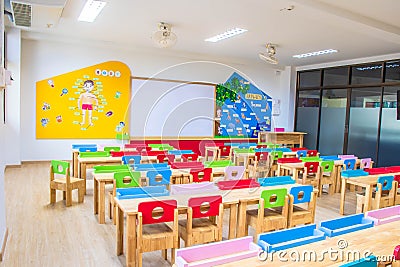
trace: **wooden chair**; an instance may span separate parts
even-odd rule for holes
[[[370,158],[362,158],[364,159],[360,159],[360,169],[367,169],[372,168],[372,159]]]
[[[328,193],[329,195],[333,195],[335,191],[336,185],[336,174],[334,166],[334,161],[322,161],[319,166],[320,170],[319,171],[319,190],[318,195],[320,196],[322,195],[323,187],[324,185],[328,185]]]
[[[222,145],[224,146],[219,146],[218,160],[230,160],[232,159],[231,150],[231,146],[226,146]]]
[[[140,183],[141,173],[136,171],[123,171],[119,172],[115,172],[114,175],[113,190],[108,192],[109,212],[109,218],[112,219],[114,224],[116,223],[116,218],[112,215],[115,214],[116,208],[114,198],[116,195],[116,189],[118,188],[122,188],[139,187]]]
[[[400,175],[395,175],[394,178],[395,181],[397,181],[398,186],[395,196],[395,205],[400,205]]]
[[[162,185],[166,185],[169,190],[170,182],[171,184],[171,179],[172,171],[170,170],[149,170],[151,171],[147,171],[148,185],[151,186]]]
[[[190,183],[209,182],[213,180],[212,169],[213,168],[206,168],[202,169],[191,169],[190,172]]]
[[[255,160],[253,165],[249,165],[248,170],[249,168],[249,177],[254,178],[260,178],[269,176],[271,166],[270,165],[271,161],[270,160],[269,153],[267,152],[255,152]]]
[[[218,241],[222,240],[223,209],[222,196],[211,196],[190,198],[188,202],[187,220],[179,220],[179,236],[185,241],[185,248],[197,244],[201,244]]]
[[[372,192],[371,207],[372,210],[386,207],[393,206],[395,202],[395,198],[398,185],[397,186],[397,181],[395,181],[393,176],[378,176],[376,191]],[[356,197],[357,199],[356,213],[361,213],[365,212],[365,200],[366,198],[365,193],[357,193]]]
[[[310,224],[314,223],[315,216],[316,200],[316,192],[314,192],[314,188],[310,185],[303,186],[299,186],[290,188],[289,199],[288,224],[288,228],[293,227],[297,225],[304,224]]]
[[[142,267],[142,254],[145,252],[149,252],[158,250],[162,250],[163,257],[167,260],[167,250],[171,248],[171,264],[175,264],[175,249],[179,248],[178,223],[178,213],[176,200],[165,200],[163,201],[159,201],[143,202],[139,203],[138,208],[137,243],[137,258],[138,266]]]
[[[318,151],[316,150],[307,150],[307,156],[309,157],[313,157],[318,156]]]
[[[305,185],[312,185],[316,188],[319,189],[320,179],[320,173],[319,162],[305,162],[304,165],[304,169],[302,175],[299,175],[297,183],[299,183]]]
[[[269,153],[271,165],[270,172],[270,176],[276,176],[277,166],[277,161],[278,159],[283,157],[283,152],[281,151],[273,151]]]
[[[296,154],[298,158],[304,157],[307,157],[307,150],[298,150],[297,149]]]
[[[122,159],[122,163],[125,164],[131,165],[134,164],[140,164],[141,158],[141,156],[139,155],[130,155],[128,156],[123,156]]]
[[[247,210],[246,223],[246,235],[248,235],[248,227],[250,226],[254,228],[255,230],[254,240],[256,241],[257,237],[260,233],[287,228],[289,199],[286,188],[281,188],[277,189],[267,190],[262,191],[260,199],[255,203],[247,203],[250,204],[258,204],[258,209]],[[240,200],[240,202],[247,201],[245,200]]]
[[[65,161],[52,160],[50,168],[50,203],[52,204],[56,202],[56,190],[60,190],[63,191],[63,200],[65,200],[65,205],[68,207],[72,205],[72,190],[78,189],[78,202],[81,203],[84,201],[85,185],[86,181],[83,179],[70,177],[70,173],[69,169],[70,167],[70,163]],[[57,179],[55,175],[56,175],[57,173]]]
[[[354,158],[350,158],[348,159],[344,159],[343,164],[344,170],[351,170],[355,169],[356,161],[356,159]]]

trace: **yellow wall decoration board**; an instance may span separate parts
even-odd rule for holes
[[[36,82],[36,139],[50,139],[83,138],[100,139],[115,138],[118,133],[125,133],[129,132],[129,106],[131,95],[131,73],[129,67],[122,62],[114,61],[106,62]]]

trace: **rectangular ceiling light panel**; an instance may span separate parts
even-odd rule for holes
[[[314,52],[305,53],[303,54],[293,55],[293,57],[298,58],[304,58],[312,56],[318,56],[328,54],[334,53],[338,52],[338,50],[332,49],[325,49],[327,50],[323,50]]]
[[[85,5],[78,19],[80,21],[89,22],[93,22],[102,10],[106,4],[106,2],[105,1],[89,0],[88,0]]]
[[[233,28],[235,29],[227,30],[227,31],[223,33],[212,37],[207,39],[205,39],[205,41],[210,42],[217,42],[225,39],[230,38],[237,35],[247,32],[247,30],[245,29],[237,28]]]

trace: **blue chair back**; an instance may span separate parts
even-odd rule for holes
[[[290,189],[290,195],[294,196],[293,197],[293,204],[298,204],[310,202],[312,193],[313,193],[313,186],[311,185],[307,185],[303,186],[299,186],[293,187]]]
[[[147,176],[149,180],[149,184],[150,186],[163,185],[169,185],[170,183],[172,172],[171,170],[150,170],[152,171],[147,171]]]
[[[384,191],[391,190],[392,188],[392,183],[394,179],[394,176],[379,176],[377,182],[382,185],[382,190]],[[378,190],[378,186],[376,189]]]
[[[356,159],[352,158],[353,159],[345,159],[343,162],[343,163],[345,170],[351,170],[355,169]]]
[[[93,146],[88,146],[90,147],[79,147],[78,150],[80,152],[95,152],[97,151],[97,147]]]
[[[122,159],[122,163],[125,164],[140,164],[141,156],[139,155],[132,155],[128,156],[123,156]]]
[[[97,145],[95,144],[72,144],[72,149],[78,149],[82,147],[96,147],[97,149]]]
[[[302,157],[306,157],[307,155],[307,150],[300,150],[296,151],[296,153],[298,158]]]

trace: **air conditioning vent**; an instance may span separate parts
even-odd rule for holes
[[[16,26],[31,27],[32,21],[32,7],[30,4],[20,3],[11,1],[12,7],[12,11],[14,15],[14,22]]]

